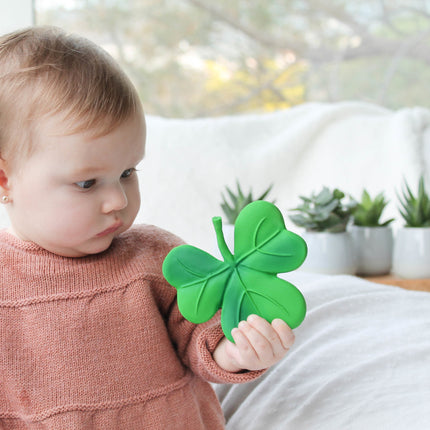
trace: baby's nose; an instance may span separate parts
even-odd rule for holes
[[[109,213],[114,211],[118,211],[123,209],[127,206],[128,202],[127,196],[121,184],[116,185],[109,188],[104,197],[102,211],[105,213]]]

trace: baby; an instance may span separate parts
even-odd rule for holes
[[[207,323],[195,325],[183,319],[176,306],[176,290],[165,281],[160,270],[168,251],[182,242],[176,236],[153,226],[131,226],[139,210],[140,200],[136,167],[144,157],[146,128],[142,106],[135,88],[109,55],[89,41],[54,28],[36,27],[0,37],[0,201],[6,206],[11,228],[0,232],[0,429],[119,429],[123,430],[162,429],[224,429],[223,413],[209,382],[236,383],[251,381],[284,356],[294,341],[294,334],[282,320],[274,320],[271,324],[254,314],[232,331],[234,345],[223,336],[218,315]]]

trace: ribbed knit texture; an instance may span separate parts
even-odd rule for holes
[[[206,323],[196,326],[183,319],[176,306],[176,290],[165,282],[161,272],[163,259],[170,249],[180,243],[178,238],[153,226],[133,227],[114,241],[109,249],[101,254],[80,258],[67,258],[54,255],[34,244],[21,241],[5,231],[0,232],[0,429],[99,430],[170,429],[224,429],[224,419],[216,397],[207,381],[218,382],[246,382],[258,376],[261,372],[231,374],[218,367],[212,358],[212,353],[222,336],[218,316]]]

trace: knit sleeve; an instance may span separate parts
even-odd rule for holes
[[[197,325],[191,323],[183,318],[178,309],[175,298],[168,319],[168,326],[172,339],[176,339],[176,345],[178,353],[184,364],[192,370],[193,372],[209,382],[222,383],[242,383],[251,381],[259,377],[265,371],[246,371],[235,373],[226,371],[217,365],[212,354],[221,340],[224,336],[220,322],[220,315],[219,311],[210,321]]]

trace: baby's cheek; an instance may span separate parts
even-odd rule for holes
[[[101,222],[97,227],[96,220],[96,216],[89,211],[84,211],[82,207],[70,207],[69,209],[65,208],[52,219],[52,229],[55,231],[65,239],[71,240],[76,239],[99,227],[100,229]]]

